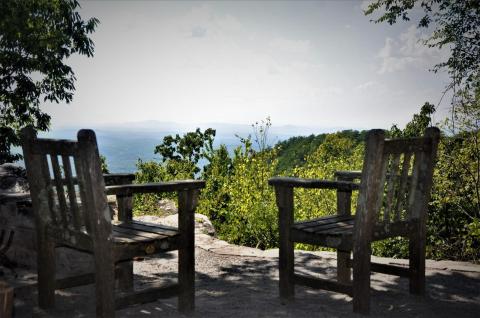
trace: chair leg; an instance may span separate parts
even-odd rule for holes
[[[409,281],[410,293],[420,295],[425,295],[425,241],[418,237],[411,236],[409,240]]]
[[[55,301],[55,245],[53,241],[45,237],[37,237],[38,243],[37,257],[38,279],[38,300],[40,308],[45,309],[53,308]]]
[[[132,291],[133,289],[133,261],[125,261],[117,264],[118,274],[118,284],[119,290],[124,291]]]
[[[294,284],[294,244],[281,235],[280,236],[279,259],[279,282],[280,296],[283,300],[292,301],[294,298],[295,289]]]
[[[178,309],[183,313],[189,313],[193,312],[195,305],[195,239],[194,230],[195,232],[194,218],[195,208],[198,201],[198,190],[190,190],[186,191],[178,191],[178,206],[179,216],[178,221],[181,238],[183,245],[178,252],[178,281],[180,286],[180,290],[178,300]]]
[[[180,292],[178,302],[179,311],[183,313],[190,313],[194,310],[195,304],[195,286],[194,288],[195,280],[194,248],[193,244],[186,244],[189,245],[185,248],[179,249],[178,253],[179,253],[178,263],[179,277]]]
[[[370,253],[370,246],[364,246],[366,245],[354,248],[353,253],[353,311],[357,313],[364,314],[369,314],[370,296]]]
[[[350,250],[349,252],[341,251],[337,251],[337,281],[340,283],[346,284],[350,284],[351,282],[351,270],[349,266],[348,268],[348,264],[350,259]]]
[[[102,253],[95,253],[94,257],[95,259],[95,278],[96,300],[96,316],[98,317],[107,318],[114,317],[115,313],[115,268],[113,260],[113,255],[110,253],[103,253],[103,255],[98,255]]]

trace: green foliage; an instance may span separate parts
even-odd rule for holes
[[[429,102],[425,102],[421,109],[419,114],[414,114],[412,120],[406,124],[405,129],[401,130],[395,125],[392,126],[388,135],[392,138],[402,138],[418,137],[423,135],[426,128],[431,126],[432,122],[431,117],[435,112],[435,106]]]
[[[0,5],[0,155],[0,163],[11,162],[22,158],[20,154],[15,155],[11,153],[11,147],[19,145],[19,130],[29,125],[38,130],[44,131],[48,129],[50,121],[50,116],[40,110],[40,101],[58,102],[63,101],[69,103],[73,97],[75,77],[73,70],[64,62],[67,58],[76,53],[92,57],[94,44],[87,34],[93,33],[99,21],[95,17],[84,22],[77,11],[79,4],[76,0],[60,0],[56,1],[40,0],[1,0]]]
[[[292,137],[284,141],[279,142],[276,146],[278,149],[278,164],[276,174],[286,174],[288,175],[292,173],[294,168],[305,164],[307,156],[313,153],[323,142],[328,134],[324,133],[324,134],[305,136]],[[346,130],[336,133],[339,135],[353,140],[358,143],[364,141],[366,131]]]
[[[170,181],[175,180],[192,178],[195,167],[190,162],[170,160],[163,164],[153,161],[144,162],[138,159],[137,166],[137,171],[135,174],[135,183],[144,183]],[[134,215],[148,214],[157,215],[159,214],[158,205],[158,201],[164,198],[175,199],[175,194],[169,193],[164,193],[160,194],[139,194],[134,196]]]
[[[320,144],[324,141],[326,134],[314,135],[312,135],[305,137],[304,136],[292,137],[287,140],[279,142],[277,145],[278,149],[279,160],[277,168],[277,173],[280,174],[284,173],[289,175],[295,167],[304,165],[306,161],[306,157],[317,149]]]
[[[278,247],[278,215],[273,188],[268,186],[268,178],[275,176],[278,169],[279,155],[276,147],[272,149],[264,145],[270,123],[268,119],[254,125],[255,139],[258,151],[253,149],[251,137],[241,139],[242,146],[235,149],[233,160],[229,158],[226,148],[221,148],[215,151],[203,177],[206,181],[206,187],[202,192],[200,203],[197,211],[210,217],[220,237],[232,243],[264,248]],[[302,177],[313,178],[332,179],[335,171],[340,170],[357,170],[361,168],[363,155],[363,145],[356,139],[360,133],[348,131],[334,134],[326,134],[322,136],[322,143],[308,155],[304,165],[291,168],[292,174]],[[333,213],[336,206],[335,191],[324,190],[318,194],[316,190],[307,190],[297,189],[295,196],[295,207],[296,219],[302,219],[321,216]],[[309,246],[300,245],[296,247],[309,249]],[[296,139],[287,142],[292,146]]]
[[[202,193],[198,211],[209,216],[215,226],[220,237],[233,243],[262,248],[270,248],[278,245],[278,221],[273,189],[268,186],[268,179],[273,176],[277,162],[276,158],[277,154],[275,149],[270,149],[267,144],[267,133],[271,124],[267,117],[267,120],[253,126],[258,151],[253,149],[251,137],[241,138],[242,145],[235,149],[233,160],[229,156],[224,145],[213,153],[210,163],[203,176],[206,180],[206,188]]]
[[[384,257],[399,258],[408,258],[409,253],[408,246],[408,239],[401,237],[395,237],[384,240],[373,242],[372,247],[372,254],[378,256]],[[431,250],[430,245],[426,248]],[[429,257],[427,254],[427,258]]]
[[[434,187],[432,193],[432,199],[429,209],[429,215],[427,231],[428,251],[431,258],[450,258],[462,260],[480,260],[480,238],[476,229],[476,225],[480,219],[478,204],[478,180],[468,173],[478,163],[473,160],[473,146],[468,137],[453,136],[443,138],[439,148],[439,157],[434,175]]]
[[[469,260],[480,260],[480,236],[478,232],[478,225],[480,221],[480,87],[477,81],[475,94],[470,96],[464,96],[456,106],[455,117],[445,122],[445,127],[453,133],[443,138],[439,151],[439,157],[434,177],[434,189],[432,193],[431,216],[429,220],[429,239],[436,248],[431,250],[432,257],[441,258],[449,258]]]
[[[209,157],[209,163],[205,168],[202,177],[206,182],[205,188],[201,193],[201,198],[197,211],[202,214],[207,215],[218,230],[225,222],[228,214],[227,212],[230,201],[229,186],[228,188],[229,181],[233,172],[233,163],[230,157],[226,146],[222,144],[219,148],[214,150]]]
[[[270,120],[254,125],[254,137],[241,138],[242,145],[235,150],[232,158],[223,144],[218,149],[204,148],[195,151],[209,160],[200,177],[206,180],[206,188],[202,191],[197,212],[207,215],[212,221],[220,238],[232,243],[262,248],[278,247],[278,217],[273,188],[268,186],[268,179],[276,174],[281,157],[277,147],[272,148],[266,143]],[[457,108],[457,129],[461,128],[462,132],[442,137],[439,147],[437,167],[434,172],[434,184],[428,212],[427,231],[427,257],[438,259],[480,260],[480,216],[479,212],[480,174],[479,124],[478,117],[478,93],[470,103]],[[324,134],[316,148],[308,152],[301,164],[288,168],[288,175],[307,178],[333,179],[336,170],[361,170],[364,152],[363,132],[347,131],[331,134]],[[336,191],[330,190],[295,189],[295,220],[301,220],[330,215],[336,213]],[[193,177],[197,170],[191,161],[176,158],[160,163],[139,161],[136,182],[153,182]],[[403,130],[394,125],[390,131],[390,137],[409,137],[420,136],[431,123],[431,116],[435,110],[433,105],[425,103]],[[375,256],[408,258],[408,241],[402,238],[393,238],[373,243],[372,250]],[[158,214],[158,200],[165,197],[156,195],[135,196],[135,213]],[[287,140],[281,144],[290,150],[310,147],[307,143],[313,143],[318,136]],[[297,243],[296,248],[311,250],[319,248]],[[356,205],[357,194],[353,192],[352,211]],[[181,158],[193,158],[188,153]]]
[[[106,157],[102,155],[100,155],[101,165],[102,173],[106,174],[110,173],[108,166]]]
[[[261,248],[271,248],[278,245],[278,229],[277,208],[275,204],[274,193],[273,189],[268,186],[268,179],[273,177],[275,167],[277,163],[275,150],[266,150],[259,152],[252,149],[250,139],[243,140],[243,145],[235,150],[233,161],[233,170],[231,176],[228,181],[227,188],[229,199],[227,207],[224,212],[225,221],[219,231],[220,236],[234,243]]]
[[[214,129],[208,128],[202,133],[198,127],[195,132],[189,132],[182,136],[176,133],[175,137],[170,135],[164,137],[162,144],[156,146],[154,153],[162,155],[162,162],[173,161],[182,162],[193,167],[194,173],[198,173],[200,170],[196,165],[200,159],[206,156],[206,151],[213,151],[213,142],[216,132]]]
[[[141,183],[158,182],[165,181],[166,170],[164,166],[154,161],[143,162],[139,159],[137,163],[137,171],[135,174],[135,183]],[[156,215],[158,212],[157,208],[158,202],[161,198],[161,194],[142,194],[140,195],[135,195],[134,197],[133,206],[134,210],[133,211],[134,215],[140,215],[145,214]]]
[[[192,179],[200,170],[197,165],[198,161],[203,157],[208,158],[213,151],[212,145],[215,134],[215,130],[209,128],[202,133],[198,127],[195,132],[188,132],[182,136],[178,135],[164,137],[162,144],[156,146],[154,153],[163,155],[160,163],[153,161],[144,162],[140,160],[138,161],[135,182],[139,183],[158,182],[185,179]],[[164,198],[174,199],[175,194],[169,193],[163,194],[143,194],[134,196],[134,214],[159,214],[158,205],[158,201]]]
[[[324,142],[310,155],[306,159],[305,165],[294,168],[294,175],[300,177],[333,180],[335,171],[342,170],[358,170],[362,169],[364,146],[363,144],[349,137],[345,137],[343,133],[327,134]],[[311,219],[336,213],[336,190],[317,189],[317,190],[300,188],[295,190],[295,220]],[[297,244],[297,248],[305,249],[309,250],[318,248],[309,245],[301,244]],[[352,199],[353,206],[355,206],[356,198],[355,192]]]

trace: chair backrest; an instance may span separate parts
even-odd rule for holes
[[[433,172],[440,133],[437,127],[426,128],[425,136],[416,138],[386,139],[383,130],[372,130],[367,134],[366,147],[356,214],[356,227],[362,227],[369,231],[373,231],[376,224],[388,229],[388,225],[414,220],[425,222],[426,212],[432,184]],[[383,234],[388,237],[388,232]]]
[[[92,130],[80,130],[77,136],[79,141],[67,140],[58,140],[37,138],[35,131],[30,127],[22,130],[22,146],[27,174],[30,185],[30,194],[37,221],[37,226],[43,227],[47,225],[57,232],[55,235],[75,246],[79,238],[78,234],[92,238],[111,234],[111,217],[106,198],[104,182],[95,134]]]

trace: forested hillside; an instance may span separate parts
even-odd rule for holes
[[[278,213],[273,189],[268,185],[268,179],[277,175],[284,175],[308,178],[332,179],[337,170],[360,170],[363,162],[365,130],[360,132],[351,130],[334,133],[291,138],[272,147],[265,144],[266,135],[271,124],[268,120],[254,126],[254,137],[240,138],[240,144],[231,156],[225,146],[213,148],[214,130],[167,137],[157,150],[162,150],[162,161],[138,162],[137,182],[150,182],[199,177],[206,181],[206,188],[202,191],[197,212],[207,215],[212,221],[220,238],[230,242],[264,249],[278,247]],[[442,125],[444,132],[440,142],[431,200],[428,210],[427,233],[427,257],[437,259],[480,260],[480,217],[479,212],[480,184],[479,171],[480,163],[479,132],[471,118],[478,118],[478,95],[473,108],[458,108],[456,123],[464,125],[462,131],[454,134],[449,133],[449,121]],[[295,216],[297,220],[334,214],[336,207],[336,192],[332,190],[297,189],[295,193]],[[405,137],[420,136],[431,123],[431,117],[435,110],[433,105],[426,103],[402,130],[394,125],[387,133],[390,137]],[[373,243],[374,255],[408,258],[408,243],[400,237]],[[156,213],[159,197],[154,195],[144,195],[135,197],[135,214]],[[208,162],[200,172],[197,164],[202,158]],[[315,247],[297,244],[296,248],[311,249]],[[356,197],[354,192],[352,208],[355,212]]]
[[[303,166],[306,162],[307,156],[313,153],[324,141],[329,134],[323,132],[323,134],[304,136],[292,137],[284,141],[279,142],[275,146],[278,150],[278,164],[276,170],[276,174],[282,174],[292,172],[295,167]],[[344,130],[335,134],[340,137],[344,137],[353,140],[356,144],[363,142],[366,131],[348,130]]]

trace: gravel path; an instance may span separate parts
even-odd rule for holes
[[[297,286],[295,302],[282,305],[278,296],[278,282],[277,259],[272,257],[267,258],[224,255],[196,248],[196,304],[195,317],[357,317],[352,313],[351,298],[340,294]],[[428,295],[424,298],[408,294],[408,280],[381,274],[372,274],[371,317],[477,317],[480,310],[480,271],[460,271],[429,269],[427,276]],[[35,305],[36,293],[25,293],[16,299],[16,317],[94,317],[94,299],[92,285],[56,292],[56,308],[48,312],[40,311]],[[166,254],[165,258],[146,260],[135,263],[136,287],[154,279],[172,280],[176,278],[176,252]],[[117,317],[183,317],[176,309],[176,297],[131,307],[116,312]],[[309,253],[297,253],[297,270],[315,275],[334,277],[335,273],[334,260]]]
[[[195,253],[196,279],[195,310],[194,317],[359,317],[352,313],[351,298],[342,294],[296,286],[295,302],[282,304],[278,295],[278,250],[263,251],[251,248],[232,245],[205,234],[213,229],[204,216],[196,215],[196,249]],[[408,279],[376,273],[372,274],[371,317],[479,317],[480,309],[480,265],[447,261],[438,262],[427,260],[427,297],[411,296],[408,291]],[[59,317],[70,318],[95,316],[94,287],[90,285],[71,289],[56,291],[56,308],[45,313],[36,306],[36,288],[21,288],[15,298],[15,317]],[[162,258],[147,259],[135,262],[135,289],[141,289],[143,285],[153,280],[176,281],[177,275],[177,252],[166,253]],[[335,279],[335,254],[327,252],[308,253],[296,251],[296,272]],[[177,310],[177,299],[173,297],[142,305],[132,306],[116,312],[116,317],[183,317]],[[145,217],[144,221],[174,224],[176,216],[165,218]],[[375,262],[405,265],[407,261],[373,257]],[[21,273],[20,277],[34,277],[33,273]]]

